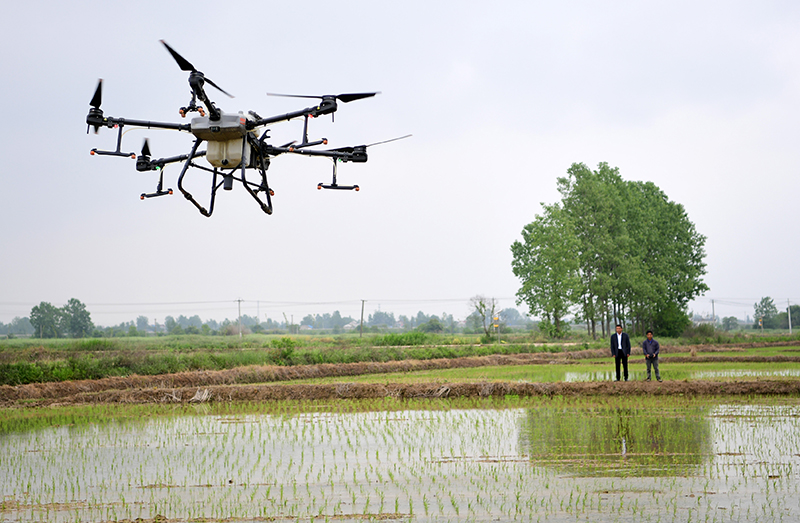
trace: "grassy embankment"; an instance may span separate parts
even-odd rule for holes
[[[478,336],[424,334],[413,332],[402,334],[370,335],[363,338],[353,335],[326,337],[305,335],[291,336],[248,335],[243,338],[211,336],[169,336],[154,338],[61,339],[55,340],[21,339],[0,341],[0,385],[14,385],[137,375],[153,376],[192,371],[215,371],[264,365],[287,366],[465,358],[497,354],[506,355],[577,351],[589,349],[606,349],[606,340],[592,340],[584,335],[576,335],[566,340],[545,340],[534,334],[504,335],[501,343],[481,344]],[[783,334],[759,335],[738,333],[734,335],[719,334],[705,338],[660,340],[665,347],[703,343],[722,344],[743,344],[800,341],[800,334],[790,337]],[[791,355],[791,349],[759,348],[758,355]],[[564,370],[553,368],[541,380],[563,378]],[[524,379],[525,371],[515,372],[509,368],[509,379]],[[573,369],[572,372],[591,372],[591,369]],[[481,370],[472,370],[477,376]]]

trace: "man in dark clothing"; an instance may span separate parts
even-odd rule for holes
[[[653,331],[648,330],[646,334],[646,340],[644,341],[642,346],[646,362],[647,376],[646,381],[651,381],[651,366],[654,368],[657,381],[661,382],[662,380],[659,371],[658,358],[660,347],[658,342],[653,339]]]
[[[612,355],[615,357],[616,377],[616,381],[620,381],[620,369],[621,363],[624,370],[624,380],[628,382],[628,356],[630,355],[631,349],[630,340],[628,334],[623,332],[621,325],[617,324],[616,327],[616,334],[612,335],[610,341],[610,347]]]

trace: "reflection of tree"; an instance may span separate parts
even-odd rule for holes
[[[703,409],[693,409],[677,413],[673,410],[617,408],[540,408],[528,410],[520,431],[520,442],[523,452],[528,453],[534,462],[566,467],[583,474],[605,475],[611,473],[618,475],[622,467],[626,474],[643,475],[673,474],[676,470],[689,468],[702,464],[704,456],[710,454],[710,427]]]

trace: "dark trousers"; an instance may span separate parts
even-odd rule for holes
[[[622,355],[618,354],[615,358],[616,374],[616,381],[620,380],[620,366],[621,362],[624,370],[624,380],[628,382],[628,356],[623,353]]]
[[[646,361],[647,379],[650,380],[651,378],[651,365],[655,371],[656,379],[660,381],[661,377],[659,372],[659,368],[658,355],[653,358],[646,357]]]

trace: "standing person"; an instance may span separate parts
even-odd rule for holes
[[[646,381],[651,381],[651,366],[654,368],[657,381],[660,382],[662,381],[659,371],[658,358],[660,347],[659,343],[653,337],[653,332],[649,329],[646,333],[646,340],[644,341],[642,346],[646,362],[647,376]]]
[[[615,357],[616,381],[620,381],[620,369],[621,363],[624,370],[624,380],[628,382],[628,357],[631,351],[630,339],[627,333],[624,333],[621,324],[616,324],[616,334],[612,335],[610,341],[610,347],[612,355]]]

